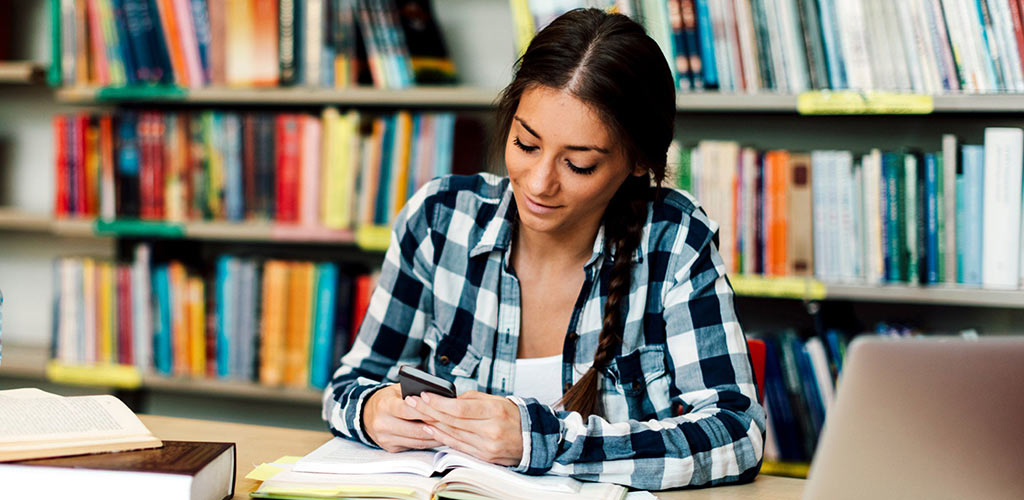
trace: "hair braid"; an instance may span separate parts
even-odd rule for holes
[[[611,202],[606,212],[605,224],[606,236],[606,251],[614,250],[614,260],[610,275],[601,331],[592,366],[563,396],[561,402],[565,409],[579,412],[585,419],[598,411],[598,373],[617,355],[621,345],[625,306],[630,294],[633,256],[640,244],[647,215],[647,205],[650,182],[648,176],[628,178]]]

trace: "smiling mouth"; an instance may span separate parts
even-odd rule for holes
[[[539,208],[544,209],[549,209],[547,210],[555,209],[560,207],[560,205],[548,205],[540,203],[528,196],[525,196],[526,201],[531,204]]]

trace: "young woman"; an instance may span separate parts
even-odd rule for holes
[[[497,113],[508,178],[484,175],[435,179],[414,195],[397,219],[378,284],[356,341],[325,392],[323,415],[334,434],[393,451],[447,446],[528,474],[554,473],[650,490],[751,480],[758,471],[763,449],[764,413],[756,401],[755,384],[744,337],[733,308],[733,294],[717,249],[716,226],[686,192],[661,188],[675,116],[675,88],[662,51],[638,24],[621,15],[578,9],[564,15],[537,34],[520,61],[514,81],[502,92]],[[425,394],[403,400],[396,382],[400,365],[417,365],[455,383],[460,395],[454,399]]]

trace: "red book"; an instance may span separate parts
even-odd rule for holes
[[[250,219],[257,218],[256,210],[257,205],[256,148],[256,128],[257,116],[253,113],[246,113],[243,119],[242,144],[243,186],[244,205],[246,208],[246,218]]]
[[[154,163],[154,180],[153,217],[157,219],[165,219],[166,180],[168,171],[166,163],[165,152],[166,130],[165,115],[161,112],[153,112],[151,117],[153,126],[152,137],[152,160]]]
[[[153,219],[153,185],[155,181],[154,176],[150,145],[151,137],[150,113],[144,112],[139,114],[137,125],[137,133],[139,160],[140,200],[139,217],[143,219]]]
[[[75,179],[74,213],[74,215],[88,215],[87,196],[88,185],[86,171],[86,162],[88,151],[86,136],[88,132],[89,122],[89,116],[86,114],[81,114],[75,117],[76,123],[74,130],[73,145],[75,149],[75,163],[73,166],[76,174],[73,178]]]
[[[301,138],[300,117],[292,114],[282,114],[277,117],[276,127],[277,159],[277,173],[276,212],[275,221],[292,223],[298,221],[298,192],[300,184],[301,167],[300,154]]]
[[[118,363],[126,365],[134,365],[133,348],[133,313],[132,308],[131,269],[129,265],[117,265],[117,303],[118,325]]]
[[[68,154],[67,147],[68,121],[66,115],[55,115],[53,121],[53,125],[55,160],[55,181],[54,216],[59,217],[67,216],[69,212],[69,205],[68,201],[69,187]]]
[[[1022,19],[1022,14],[1024,14],[1024,0],[1009,0],[1008,2],[1010,10],[1016,44],[1019,56],[1023,62],[1024,60],[1024,19]]]
[[[352,317],[353,321],[349,346],[353,344],[358,332],[367,312],[373,288],[373,277],[368,274],[364,274],[357,277],[355,281],[355,293],[353,299],[353,312]]]

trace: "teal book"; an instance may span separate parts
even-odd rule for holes
[[[883,237],[885,260],[885,279],[889,282],[898,282],[902,280],[901,267],[902,259],[899,218],[899,204],[900,194],[898,188],[902,162],[901,155],[896,153],[884,153],[883,156],[881,192]]]
[[[230,370],[231,365],[230,355],[234,348],[231,341],[231,335],[236,319],[231,313],[233,308],[231,304],[237,296],[237,291],[232,288],[232,256],[223,255],[217,258],[215,288],[215,305],[217,326],[216,333],[216,370],[218,377],[225,378],[231,375]]]
[[[172,327],[171,310],[171,294],[168,269],[167,265],[161,265],[154,268],[152,277],[153,281],[153,293],[155,298],[154,333],[153,343],[154,347],[154,367],[158,373],[171,376],[173,368],[171,331]]]
[[[901,274],[901,280],[910,283],[918,282],[918,272],[917,191],[918,187],[917,172],[918,158],[913,154],[904,154],[904,169],[903,184],[899,186],[901,207],[899,213],[901,233],[901,243],[900,247],[902,251]]]
[[[936,242],[935,246],[936,250],[937,283],[946,282],[947,278],[946,259],[948,248],[947,250],[946,191],[944,171],[945,171],[944,160],[942,153],[935,153],[935,175],[936,179],[935,183],[936,213]]]
[[[322,263],[317,265],[316,276],[316,287],[313,335],[311,346],[309,373],[310,373],[310,383],[313,387],[320,388],[326,387],[331,372],[335,318],[335,302],[337,293],[338,277],[338,266],[334,263]]]
[[[390,207],[392,206],[390,195],[392,157],[395,152],[396,131],[395,114],[380,118],[384,124],[384,129],[379,159],[379,173],[373,211],[373,222],[377,225],[387,225],[389,221]]]
[[[981,286],[982,280],[983,209],[984,167],[984,147],[980,145],[965,145],[962,149],[961,167],[958,171],[956,187],[957,191],[957,255],[958,283]]]
[[[939,219],[941,212],[939,205],[941,194],[939,190],[939,173],[941,169],[938,165],[937,155],[929,153],[924,156],[924,209],[925,231],[926,235],[924,249],[924,283],[936,283],[941,282],[940,270],[939,266],[942,260],[939,250],[941,239],[939,225]]]

